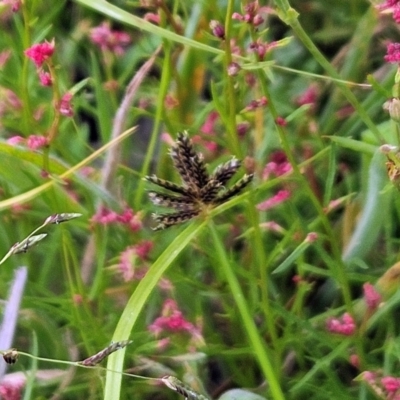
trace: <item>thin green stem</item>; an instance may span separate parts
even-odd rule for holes
[[[218,261],[225,275],[233,297],[237,306],[242,319],[244,323],[245,330],[248,335],[254,354],[257,357],[258,361],[268,383],[273,399],[278,400],[282,400],[285,398],[275,373],[274,365],[269,356],[265,345],[262,340],[258,330],[246,304],[246,300],[238,280],[232,269],[220,238],[212,221],[209,222],[209,227],[215,248]]]
[[[279,9],[279,15],[283,21],[291,27],[299,39],[309,51],[315,59],[325,70],[331,77],[336,79],[335,83],[341,90],[347,99],[356,111],[365,124],[382,144],[384,141],[384,137],[371,119],[367,112],[358,101],[347,85],[341,82],[341,77],[331,64],[323,55],[304,30],[298,20],[298,13],[292,8],[287,0],[274,0]]]
[[[293,156],[288,139],[289,135],[281,125],[276,124],[276,126],[282,147],[293,169],[293,175],[300,183],[316,210],[329,239],[329,242],[336,268],[333,272],[338,280],[346,308],[350,314],[354,314],[349,281],[339,247],[336,236],[324,211],[323,207],[310,186],[308,180],[303,175]],[[279,115],[277,111],[267,85],[266,80],[261,71],[259,71],[258,76],[262,86],[264,93],[268,100],[269,109],[275,122]],[[360,340],[355,342],[361,362],[364,360],[364,354]]]
[[[227,131],[229,136],[230,142],[228,146],[231,144],[231,149],[238,158],[242,158],[242,150],[239,144],[236,125],[236,100],[233,78],[228,75],[228,68],[232,61],[231,47],[230,43],[232,23],[233,6],[234,2],[233,0],[229,0],[228,3],[225,21],[225,51],[224,64],[225,72],[224,70],[226,96],[228,109],[228,122]]]
[[[155,148],[159,134],[161,124],[164,110],[164,100],[169,88],[171,73],[171,45],[166,39],[163,44],[164,60],[163,65],[161,68],[162,72],[157,105],[156,114],[150,140],[146,154],[141,171],[141,177],[148,175],[151,161],[155,152]],[[134,201],[135,207],[139,208],[144,189],[145,181],[140,179]]]

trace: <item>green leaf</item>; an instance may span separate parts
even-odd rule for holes
[[[195,221],[179,234],[175,239],[163,252],[150,268],[133,293],[126,306],[119,320],[113,336],[113,341],[125,340],[128,339],[137,319],[150,295],[165,272],[171,265],[175,259],[180,253],[201,230],[206,223]],[[121,383],[123,367],[123,361],[126,349],[125,348],[113,354],[108,358],[104,400],[117,400],[120,396]]]

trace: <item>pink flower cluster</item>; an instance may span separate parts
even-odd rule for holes
[[[400,400],[400,378],[391,376],[382,376],[379,372],[365,371],[360,375],[361,380],[367,383],[379,398],[389,400]]]
[[[163,305],[161,316],[155,319],[155,320],[148,328],[154,335],[159,336],[162,332],[171,333],[188,333],[195,342],[199,344],[203,342],[203,339],[201,333],[200,328],[196,326],[192,323],[186,320],[182,313],[179,309],[175,300],[171,299],[166,299]]]
[[[125,282],[131,281],[134,279],[140,279],[144,276],[147,271],[147,268],[143,269],[137,269],[137,261],[139,260],[142,262],[147,260],[149,253],[153,247],[153,242],[149,241],[143,241],[128,247],[120,254],[118,269],[122,276]]]
[[[48,145],[48,141],[46,137],[39,135],[31,135],[27,138],[26,139],[22,137],[17,135],[12,137],[7,140],[7,143],[13,146],[21,144],[25,144],[28,148],[32,150],[36,150],[46,146]]]
[[[258,1],[253,1],[255,2],[250,2],[243,7],[244,15],[236,12],[232,14],[232,18],[236,20],[242,21],[250,24],[256,27],[263,23],[265,18],[262,14],[269,12],[270,9],[266,7],[259,7]]]
[[[384,13],[392,13],[394,19],[396,23],[400,23],[400,0],[386,0],[381,4],[375,7],[381,12]],[[386,62],[393,63],[400,63],[400,43],[389,43],[387,46],[387,53],[384,58]]]
[[[262,175],[263,180],[269,179],[271,175],[278,177],[283,175],[292,171],[292,165],[288,162],[286,154],[282,150],[278,150],[272,153],[270,157],[270,161],[268,162],[264,168]]]
[[[382,298],[382,297],[378,291],[377,293],[377,291],[373,285],[369,283],[365,283],[363,286],[364,295],[364,299],[366,303],[369,310],[373,311],[381,304]]]
[[[142,223],[141,218],[139,213],[135,213],[131,208],[126,207],[123,212],[119,214],[105,207],[101,207],[99,211],[91,218],[91,223],[97,223],[102,225],[117,224],[122,224],[128,226],[132,231],[136,232],[142,228]]]
[[[131,37],[127,33],[110,29],[110,22],[104,22],[98,26],[91,29],[90,36],[91,41],[96,45],[103,51],[109,51],[115,55],[120,56],[124,54],[126,48],[131,42]]]
[[[264,96],[259,99],[253,100],[245,107],[244,111],[248,112],[249,111],[253,111],[258,108],[263,107],[265,107],[268,103],[268,101],[266,97]]]
[[[44,62],[48,60],[53,54],[55,49],[55,44],[54,39],[50,42],[46,41],[42,43],[35,44],[29,48],[24,52],[26,56],[32,60],[35,64],[37,68],[41,68]]]
[[[354,319],[349,313],[345,313],[341,318],[329,318],[326,323],[326,327],[328,331],[334,333],[346,336],[350,336],[353,335],[356,329],[356,325]]]
[[[388,13],[392,13],[393,17],[394,20],[398,23],[400,23],[400,0],[386,0],[381,4],[377,6],[377,9],[381,12]]]
[[[282,203],[288,199],[289,197],[290,199],[291,194],[289,190],[284,189],[279,191],[275,194],[275,195],[262,202],[257,205],[257,209],[260,211],[265,211],[270,209]]]

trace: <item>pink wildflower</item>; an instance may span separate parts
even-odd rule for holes
[[[400,63],[400,43],[389,43],[387,46],[387,53],[384,58],[384,60],[390,63]]]
[[[279,150],[271,154],[270,159],[271,161],[267,163],[263,170],[262,177],[265,180],[269,179],[270,176],[273,175],[277,177],[281,176],[292,171],[291,164],[288,162],[286,154],[283,151]]]
[[[20,373],[12,373],[4,376],[0,384],[0,398],[3,400],[21,400],[22,390],[25,385],[26,381],[25,376]]]
[[[99,211],[91,218],[91,222],[94,222],[103,225],[109,225],[109,224],[117,222],[118,218],[118,214],[115,212],[105,207],[101,207]]]
[[[248,104],[244,110],[245,111],[253,111],[258,108],[261,107],[266,106],[268,103],[268,101],[265,96],[264,96],[259,99],[253,100]]]
[[[91,41],[98,46],[99,46],[102,51],[108,50],[116,55],[120,56],[125,53],[125,48],[131,41],[129,34],[119,31],[111,30],[109,22],[104,22],[98,26],[91,29],[90,36]]]
[[[356,354],[351,354],[349,358],[349,361],[352,366],[358,369],[360,368],[360,360],[358,355]]]
[[[214,36],[220,39],[225,39],[225,29],[224,27],[219,21],[215,20],[211,20],[209,24],[209,26]]]
[[[377,291],[373,285],[369,283],[365,283],[363,286],[364,295],[364,299],[367,305],[367,306],[370,310],[374,310],[378,307],[382,300],[382,298],[379,292],[377,292]]]
[[[74,113],[73,114],[73,110],[71,102],[73,96],[70,92],[66,92],[62,97],[59,106],[59,110],[60,114],[65,116],[68,117],[72,117]]]
[[[346,313],[342,316],[341,320],[340,318],[331,318],[327,320],[326,326],[327,330],[333,333],[342,334],[340,335],[350,336],[354,334],[356,327],[356,325],[353,318],[350,314]]]
[[[50,73],[42,70],[42,68],[39,72],[39,79],[42,85],[45,86],[51,86],[52,84],[52,78]]]
[[[131,230],[135,232],[141,229],[142,228],[142,224],[141,217],[139,213],[135,213],[132,209],[128,208],[125,208],[122,214],[118,216],[117,220],[121,223],[127,225]]]
[[[44,43],[35,44],[26,50],[24,51],[25,55],[33,61],[37,67],[41,67],[45,61],[53,55],[55,47],[54,39],[50,42],[45,41]]]
[[[196,327],[190,322],[185,319],[182,313],[179,309],[175,301],[171,299],[167,299],[164,303],[162,310],[162,316],[159,317],[147,328],[157,336],[164,331],[173,332],[186,332],[192,335],[199,335],[198,327]]]
[[[307,234],[305,241],[308,243],[312,243],[316,241],[317,239],[318,241],[318,233],[314,232],[311,232]]]
[[[265,211],[270,209],[280,204],[288,199],[291,195],[290,191],[286,190],[280,190],[277,194],[270,198],[257,205],[257,209],[260,211]]]
[[[241,68],[239,64],[236,62],[231,62],[228,66],[227,70],[228,76],[234,76],[238,75],[239,72]]]
[[[300,95],[296,98],[296,104],[300,106],[306,105],[310,105],[310,107],[314,110],[316,106],[317,96],[318,94],[317,89],[315,85],[311,85]]]
[[[250,123],[246,122],[240,122],[242,123],[238,123],[236,127],[237,133],[240,138],[243,138],[247,133],[250,129]]]
[[[160,16],[158,14],[149,12],[144,15],[143,19],[156,25],[159,25],[160,23]]]
[[[387,377],[382,377],[381,382],[381,383],[385,390],[389,393],[393,393],[400,389],[400,379],[398,378],[393,377],[389,376],[385,376]]]
[[[140,258],[143,260],[147,259],[150,252],[153,248],[154,247],[154,243],[152,241],[148,240],[145,240],[138,243],[133,247],[135,247],[135,251],[139,258]]]
[[[16,135],[17,136],[13,136],[8,139],[7,138],[7,143],[13,146],[17,145],[25,141],[25,140],[22,136]]]
[[[263,223],[262,224],[261,222],[260,227],[268,230],[275,233],[284,234],[285,232],[284,228],[276,222],[274,221],[268,221]]]
[[[36,150],[42,147],[43,147],[47,146],[48,142],[46,137],[38,135],[31,135],[27,138],[27,142],[26,143],[28,148],[32,150]]]
[[[137,256],[135,252],[134,246],[130,246],[124,250],[120,255],[119,263],[118,265],[118,269],[119,271],[122,275],[123,280],[126,282],[132,281],[135,275],[135,271],[134,267]]]
[[[376,7],[380,12],[385,13],[392,13],[394,19],[396,23],[400,23],[400,4],[399,0],[386,0],[385,2],[380,5],[376,6]]]
[[[287,125],[287,121],[283,118],[284,117],[278,116],[275,121],[277,125],[282,126],[283,126],[283,127]]]

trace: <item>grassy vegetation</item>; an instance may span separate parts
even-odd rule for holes
[[[146,1],[60,0],[55,2],[10,0],[0,2],[0,295],[4,299],[0,333],[0,349],[6,362],[0,364],[0,397],[6,399],[217,399],[221,400],[304,399],[400,399],[399,251],[400,185],[399,115],[400,47],[397,42],[400,2],[336,1]]]

